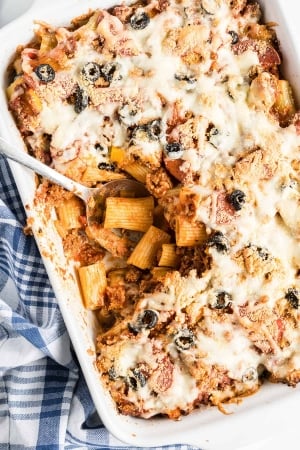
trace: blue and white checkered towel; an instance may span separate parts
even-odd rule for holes
[[[22,233],[26,222],[25,214],[7,163],[0,154],[0,449],[39,449],[91,449],[126,448],[106,431],[97,414],[71,345],[64,323],[33,237]],[[163,447],[173,449],[188,449],[188,446],[177,446]]]

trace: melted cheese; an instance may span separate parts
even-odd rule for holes
[[[249,349],[249,342],[246,336],[238,329],[232,329],[232,327],[227,327],[222,324],[214,324],[213,331],[213,335],[210,337],[202,335],[199,339],[198,346],[200,351],[207,355],[202,359],[210,366],[216,364],[229,370],[229,376],[235,379],[242,381],[243,377],[249,368],[257,368],[261,362],[265,359],[253,349]],[[230,341],[226,341],[226,332],[230,332],[231,336]],[[253,381],[257,381],[255,378]]]

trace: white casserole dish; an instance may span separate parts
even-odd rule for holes
[[[266,438],[276,430],[282,431],[292,426],[296,427],[298,420],[296,411],[300,398],[300,386],[294,389],[281,385],[264,385],[257,394],[244,400],[240,406],[228,406],[228,411],[235,411],[230,415],[224,415],[215,408],[199,410],[177,422],[162,418],[158,418],[146,420],[127,417],[118,414],[110,397],[103,389],[98,373],[94,365],[95,355],[95,324],[92,313],[84,310],[72,266],[66,269],[67,265],[60,241],[53,226],[43,218],[43,214],[32,207],[35,190],[34,175],[29,171],[14,163],[10,164],[23,202],[29,215],[32,219],[32,228],[41,252],[48,273],[67,327],[96,407],[103,422],[112,434],[129,445],[152,446],[180,443],[198,446],[204,449],[221,450],[233,450]],[[29,10],[19,18],[5,27],[0,32],[0,38],[5,45],[0,54],[0,73],[1,79],[0,102],[1,113],[0,134],[5,138],[22,149],[24,145],[7,106],[5,93],[6,81],[6,69],[18,44],[27,43],[33,36],[33,19],[42,20],[56,25],[69,23],[70,19],[85,12],[90,8],[108,7],[117,1],[109,0],[93,0],[53,0],[48,6],[41,0],[34,0]],[[297,5],[296,0],[275,0],[271,2],[261,0],[266,20],[278,22],[277,34],[282,46],[285,77],[290,80],[295,90],[296,97],[300,102],[300,89],[296,91],[300,75],[300,60],[295,49],[300,48],[300,39],[298,35],[296,17]]]

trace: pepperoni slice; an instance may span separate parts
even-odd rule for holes
[[[184,160],[180,158],[176,159],[171,159],[165,158],[164,163],[169,173],[180,182],[184,182],[184,181],[186,177],[186,173],[182,170],[181,169],[182,164],[186,162]]]
[[[170,360],[168,356],[164,356],[159,362],[157,370],[151,375],[151,380],[148,381],[155,392],[164,392],[170,388],[173,382],[173,378],[174,366]]]
[[[242,39],[236,44],[232,46],[234,53],[238,55],[243,53],[247,51],[247,50],[251,50],[257,53],[259,61],[262,67],[266,69],[281,63],[281,59],[279,54],[271,44],[267,42],[253,39]]]
[[[235,216],[236,211],[232,205],[228,202],[227,195],[225,192],[220,192],[217,197],[216,212],[216,223],[220,225],[223,224],[227,224],[231,223]]]

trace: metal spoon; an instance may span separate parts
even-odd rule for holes
[[[97,188],[91,188],[84,186],[77,182],[65,176],[23,151],[16,148],[4,139],[0,137],[0,152],[10,159],[30,169],[54,183],[59,185],[73,193],[84,201],[86,205],[86,214],[88,224],[99,221],[102,214],[102,207],[107,197],[117,197],[122,192],[134,193],[135,197],[140,197],[149,196],[149,193],[143,184],[137,181],[129,179],[121,179],[108,182]]]

